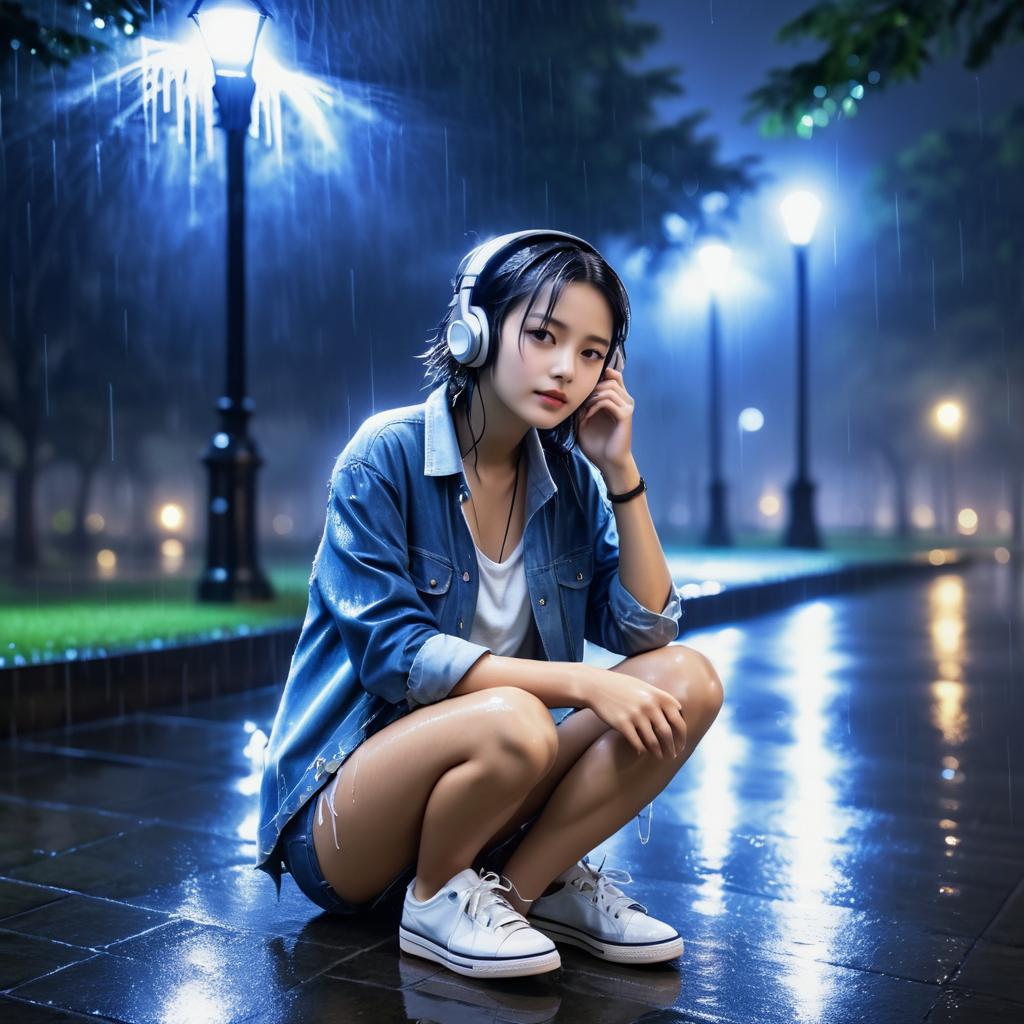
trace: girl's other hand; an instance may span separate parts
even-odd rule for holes
[[[667,692],[632,676],[586,665],[578,665],[578,669],[586,674],[586,678],[580,681],[580,691],[584,705],[610,726],[620,732],[638,753],[650,752],[661,758],[666,755],[674,757],[685,748],[687,729],[678,700]]]

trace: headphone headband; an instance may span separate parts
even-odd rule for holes
[[[472,287],[494,258],[505,249],[531,236],[539,240],[547,238],[569,240],[599,255],[600,254],[593,245],[580,237],[556,230],[528,229],[498,236],[479,245],[470,252],[463,262],[467,264],[464,270],[460,267],[459,289],[466,287]]]

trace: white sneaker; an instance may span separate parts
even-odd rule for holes
[[[557,969],[562,965],[554,942],[532,927],[507,901],[500,891],[511,891],[511,884],[502,885],[498,874],[493,871],[479,874],[468,867],[456,874],[430,899],[421,902],[413,896],[416,877],[407,886],[399,931],[400,948],[403,952],[437,962],[462,975],[490,978],[523,976],[543,973]]]
[[[636,902],[613,883],[627,884],[633,881],[628,872],[616,869],[602,870],[604,862],[596,869],[589,863],[589,856],[585,856],[555,880],[562,886],[550,895],[537,898],[531,905],[527,919],[535,928],[556,941],[571,944],[583,949],[600,959],[623,964],[653,963],[675,958],[683,953],[685,943],[675,928],[649,914],[646,907]]]

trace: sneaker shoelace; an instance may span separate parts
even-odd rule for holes
[[[479,881],[463,893],[459,908],[476,921],[494,929],[508,928],[509,933],[523,927],[531,927],[524,917],[516,911],[499,891],[511,892],[511,882],[507,885],[501,884],[501,877],[495,871],[488,871],[480,877]]]
[[[622,891],[613,883],[630,884],[634,881],[629,873],[622,869],[614,869],[602,870],[606,858],[602,858],[601,864],[595,870],[585,855],[580,862],[586,870],[586,876],[574,878],[582,893],[589,891],[583,886],[589,886],[593,894],[591,898],[593,903],[600,904],[617,918],[620,912],[625,909],[636,909],[646,914],[647,908]]]

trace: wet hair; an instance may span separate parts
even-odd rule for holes
[[[493,365],[497,357],[504,322],[511,309],[524,299],[529,299],[521,321],[518,344],[522,353],[523,327],[542,289],[550,283],[552,287],[542,324],[535,329],[546,328],[565,285],[572,282],[589,283],[605,297],[612,315],[612,338],[601,370],[607,366],[616,350],[624,345],[629,330],[630,312],[627,293],[618,275],[601,256],[568,240],[550,238],[511,248],[478,279],[473,292],[474,302],[487,316],[490,339],[488,358],[482,366],[474,368],[460,364],[451,353],[446,342],[447,326],[458,313],[458,276],[452,281],[453,297],[445,314],[430,338],[430,347],[415,358],[426,360],[425,374],[435,387],[442,381],[447,383],[446,396],[450,408],[469,408],[481,373]],[[578,422],[584,411],[580,408],[553,428],[538,428],[538,435],[546,450],[564,458],[575,448]],[[473,451],[486,428],[486,408],[481,436],[473,438]]]

